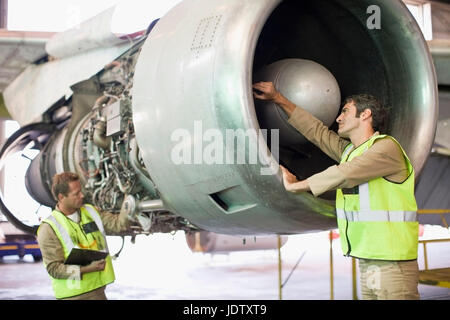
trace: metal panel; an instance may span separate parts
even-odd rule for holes
[[[81,81],[88,79],[93,75],[100,71],[104,66],[112,61],[131,47],[130,42],[119,46],[98,49],[83,53],[79,55],[72,56],[59,60],[54,60],[41,65],[31,65],[18,77],[8,86],[4,92],[4,97],[6,105],[10,113],[14,120],[18,121],[21,126],[39,121],[44,113],[56,102],[63,97],[69,98],[72,94],[71,86]]]
[[[46,51],[52,56],[49,62],[38,65],[30,65],[5,89],[4,94],[5,103],[12,117],[22,125],[40,121],[44,112],[60,99],[64,97],[68,98],[72,95],[71,86],[77,83],[90,78],[123,53],[134,44],[128,39],[119,39],[111,31],[111,23],[114,7],[74,28],[55,35],[46,45]]]
[[[45,44],[54,33],[40,32],[30,32],[14,31],[0,30],[0,92],[3,92],[6,87],[30,64],[43,57],[46,56],[45,48]]]
[[[115,6],[105,11],[84,22],[80,25],[74,28],[58,34],[53,37],[46,45],[46,50],[51,57],[62,58],[78,54],[95,49],[113,46],[124,42],[111,32],[111,26],[112,18],[115,10]]]

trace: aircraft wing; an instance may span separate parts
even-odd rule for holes
[[[11,117],[4,104],[2,94],[6,87],[11,83],[31,64],[46,56],[45,45],[48,40],[54,35],[54,33],[46,32],[18,31],[11,31],[3,29],[0,29],[0,117],[5,118],[9,118]]]
[[[23,38],[15,42],[15,46],[5,50],[4,58],[1,63],[1,89],[9,114],[22,126],[35,122],[41,121],[42,114],[62,98],[69,98],[72,94],[70,87],[76,83],[88,79],[102,69],[108,64],[127,50],[133,45],[133,39],[129,37],[119,37],[111,32],[111,22],[115,7],[112,7],[78,26],[62,33],[50,34],[45,38],[34,40]],[[34,63],[42,58],[45,63]],[[9,71],[9,65],[18,66]],[[139,37],[143,33],[136,33],[133,37]],[[17,56],[17,58],[10,59],[11,56]]]
[[[3,92],[5,88],[31,64],[46,56],[45,45],[48,40],[54,35],[54,33],[44,32],[16,31],[11,31],[0,29],[0,92]]]

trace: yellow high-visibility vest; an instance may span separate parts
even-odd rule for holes
[[[378,139],[389,138],[397,143],[403,153],[408,172],[408,178],[401,183],[390,182],[383,177],[377,178],[351,189],[337,189],[336,201],[337,218],[341,241],[342,249],[345,255],[359,258],[396,261],[417,259],[418,238],[417,206],[414,194],[414,170],[405,152],[401,146],[393,137],[385,135],[376,135],[355,149],[352,143],[346,147],[341,158],[341,164],[363,154]]]
[[[51,226],[61,243],[63,248],[65,260],[69,256],[70,252],[73,248],[77,248],[104,251],[109,253],[106,241],[106,236],[100,215],[94,207],[90,205],[84,205],[80,210],[80,223],[75,223],[60,212],[55,209],[50,216],[43,221]],[[52,281],[53,290],[57,299],[67,298],[83,294],[99,288],[111,283],[115,280],[115,276],[110,255],[107,255],[105,269],[102,271],[87,273],[83,275],[81,280],[75,278],[63,279],[56,279],[50,276]],[[81,226],[93,222],[97,225],[98,230],[90,233],[85,233]]]

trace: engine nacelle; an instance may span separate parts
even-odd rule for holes
[[[133,115],[137,139],[145,164],[166,205],[199,227],[218,233],[258,234],[263,233],[295,233],[328,228],[335,225],[333,192],[317,199],[308,193],[297,195],[287,194],[282,185],[280,172],[270,174],[281,162],[301,180],[327,168],[333,162],[310,144],[294,144],[280,148],[278,158],[260,131],[259,117],[252,93],[252,83],[265,66],[284,59],[310,59],[328,69],[338,81],[342,97],[358,93],[371,93],[392,108],[388,131],[400,141],[410,157],[418,175],[421,171],[433,143],[437,112],[437,89],[433,65],[426,44],[414,19],[401,1],[296,1],[292,0],[230,1],[207,0],[203,1],[184,1],[160,20],[144,45],[136,68],[133,91]],[[227,162],[227,155],[235,155],[238,150],[226,143],[228,129],[235,133],[248,132],[245,163]],[[371,16],[366,9],[374,5],[380,9],[382,20],[380,29],[369,29],[367,22]],[[211,157],[215,162],[204,159],[215,143],[224,146],[222,158]],[[173,161],[180,149],[189,155],[187,161]],[[251,163],[252,146],[257,149],[257,162]]]
[[[415,20],[401,1],[337,0],[298,1],[294,0],[185,0],[160,19],[145,41],[136,45],[97,75],[72,87],[75,95],[66,103],[72,110],[70,121],[54,121],[58,131],[49,139],[29,170],[27,187],[40,203],[49,204],[52,200],[49,191],[52,174],[63,171],[75,171],[82,177],[83,187],[89,201],[105,210],[118,211],[124,199],[135,212],[135,217],[145,232],[165,232],[201,229],[217,233],[243,235],[290,234],[335,228],[334,191],[317,198],[309,193],[295,195],[285,192],[278,167],[281,163],[302,180],[325,169],[334,162],[293,130],[282,113],[269,113],[254,102],[252,84],[258,80],[272,80],[295,97],[318,101],[309,94],[323,95],[323,104],[304,106],[336,130],[334,119],[339,110],[340,98],[359,93],[370,93],[392,108],[387,132],[398,139],[408,154],[419,176],[429,153],[435,134],[438,108],[436,77],[427,45]],[[313,61],[312,73],[331,74],[324,78],[310,76],[296,77],[291,64],[282,61]],[[369,6],[378,8],[381,14],[380,28],[371,29]],[[295,86],[281,79],[311,79]]]

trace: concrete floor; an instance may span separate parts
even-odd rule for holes
[[[185,242],[184,233],[180,232],[174,235],[158,234],[150,236],[138,236],[134,245],[128,237],[124,248],[119,258],[113,262],[116,274],[116,282],[107,288],[107,297],[112,300],[205,300],[246,300],[250,299],[263,300],[278,300],[278,255],[276,250],[236,252],[217,255],[192,253]],[[282,290],[283,300],[330,300],[330,276],[328,231],[312,234],[289,236],[289,240],[282,248],[282,276],[285,281],[303,252],[303,258]],[[43,300],[54,299],[49,279],[42,263],[34,263],[32,256],[25,256],[22,260],[13,256],[0,260],[0,300]],[[333,241],[334,276],[334,300],[352,300],[351,259],[343,257],[338,239]],[[429,268],[449,267],[450,262],[450,242],[428,244]],[[419,291],[423,300],[437,299],[450,300],[450,289],[424,285],[419,285]],[[121,238],[110,237],[108,241],[111,252],[117,252],[121,244]],[[423,252],[420,244],[419,251],[419,266],[423,269]]]

